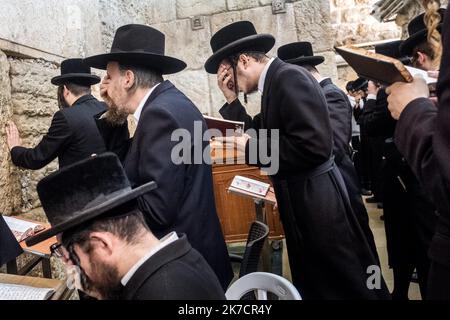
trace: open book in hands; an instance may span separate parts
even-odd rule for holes
[[[362,48],[350,47],[340,47],[335,49],[342,57],[355,71],[359,76],[383,85],[390,85],[396,82],[412,82],[415,76],[420,75],[425,79],[428,85],[432,85],[436,83],[437,79],[428,76],[426,72],[419,69],[404,65],[400,60],[380,54]]]
[[[16,238],[18,242],[24,241],[28,238],[33,236],[37,233],[45,229],[43,225],[36,223],[12,217],[4,216],[4,219],[10,229]]]

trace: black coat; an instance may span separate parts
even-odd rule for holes
[[[178,129],[183,129],[191,134],[192,140],[190,144],[191,150],[195,150],[194,143],[202,151],[208,146],[209,141],[194,142],[194,125],[198,126],[198,130],[202,135],[207,129],[203,116],[193,103],[169,81],[165,81],[157,86],[145,104],[133,139],[129,142],[127,126],[112,128],[100,119],[98,125],[104,137],[108,149],[123,157],[124,166],[130,181],[135,187],[154,180],[158,185],[157,189],[139,198],[138,203],[152,232],[159,238],[173,231],[186,234],[192,246],[202,254],[216,273],[223,287],[227,288],[233,276],[232,270],[224,238],[216,210],[213,188],[212,167],[201,160],[201,164],[175,164],[171,158],[173,149],[180,141],[172,141],[172,133]],[[194,156],[192,151],[191,163]]]
[[[14,259],[18,256],[23,252],[19,244],[1,215],[0,216],[0,266]]]
[[[280,171],[271,177],[275,190],[281,218],[285,231],[293,281],[305,299],[384,299],[390,297],[385,283],[381,280],[381,290],[369,290],[367,286],[367,268],[378,263],[369,245],[349,202],[343,180],[338,170],[329,160],[332,154],[333,138],[327,103],[321,87],[308,71],[303,68],[275,59],[268,70],[262,99],[261,122],[261,129],[279,129],[280,133],[279,145]],[[259,136],[259,143],[270,143]],[[250,142],[247,148],[247,159]]]
[[[450,66],[450,12],[448,7],[442,29],[443,45],[444,49],[437,89],[439,104],[438,109],[430,100],[422,98],[414,100],[404,109],[398,122],[395,134],[395,139],[397,146],[432,199],[440,214],[436,228],[436,232],[433,239],[430,250],[430,256],[433,262],[430,273],[430,281],[429,290],[430,298],[443,299],[450,299],[450,164]]]
[[[17,166],[28,169],[36,170],[44,167],[56,158],[58,158],[60,168],[64,167],[89,157],[93,154],[99,154],[106,151],[104,144],[94,120],[95,115],[105,110],[105,104],[100,102],[91,95],[85,95],[77,100],[72,107],[63,109],[55,113],[50,128],[39,144],[35,148],[16,147],[11,150],[11,154],[12,162]]]
[[[182,236],[180,239],[165,247],[149,258],[136,272],[131,278],[124,289],[121,299],[126,300],[225,300],[224,291],[216,276],[206,261],[188,242],[186,236]]]

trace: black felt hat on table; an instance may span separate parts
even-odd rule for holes
[[[99,83],[101,79],[98,76],[91,74],[91,70],[90,67],[83,63],[83,59],[66,59],[61,64],[61,75],[55,77],[51,79],[51,83],[58,86],[63,85],[69,83],[73,83],[81,85],[90,86]]]
[[[111,153],[105,153],[74,164],[52,174],[40,181],[37,186],[37,191],[45,213],[52,227],[27,240],[26,244],[31,246],[61,233],[73,230],[79,226],[103,216],[114,214],[125,214],[129,212],[114,212],[117,208],[156,188],[156,182],[149,182],[133,190],[118,157]]]
[[[411,20],[411,21],[408,25],[408,31],[409,37],[403,43],[400,48],[401,54],[411,56],[413,52],[414,47],[415,47],[426,40],[428,35],[428,30],[425,24],[424,19],[425,14],[424,13]],[[441,21],[438,26],[438,31],[441,32],[445,14],[446,10],[444,9],[439,9],[439,13],[441,17]]]
[[[186,63],[176,58],[165,55],[165,35],[161,32],[151,27],[143,25],[131,24],[120,27],[116,32],[111,48],[110,53],[97,55],[89,57],[84,60],[86,64],[92,67],[105,70],[108,63],[113,61],[133,66],[144,67],[160,71],[163,74],[171,74],[179,72],[186,68]]]
[[[213,55],[205,62],[205,68],[207,72],[213,74],[217,73],[221,62],[225,59],[234,54],[245,51],[250,51],[267,53],[272,49],[275,44],[275,38],[269,34],[257,34],[255,27],[250,21],[240,21],[231,24],[221,29],[212,36],[210,43],[213,53]]]
[[[375,52],[379,54],[380,54],[400,60],[403,64],[408,65],[411,61],[409,57],[402,54],[401,55],[400,48],[401,44],[402,46],[403,41],[401,40],[395,40],[397,41],[393,41],[381,44],[375,46]]]
[[[306,65],[315,66],[320,64],[324,62],[325,58],[322,56],[315,56],[313,50],[312,46],[310,42],[296,42],[281,46],[278,50],[278,57],[285,62],[302,66]]]

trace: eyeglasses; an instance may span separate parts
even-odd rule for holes
[[[56,243],[50,246],[51,256],[58,258],[63,258],[64,256],[63,245],[60,243]]]

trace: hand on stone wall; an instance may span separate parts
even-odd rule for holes
[[[14,147],[21,146],[22,142],[17,127],[13,121],[9,121],[6,127],[7,142],[10,152]]]

